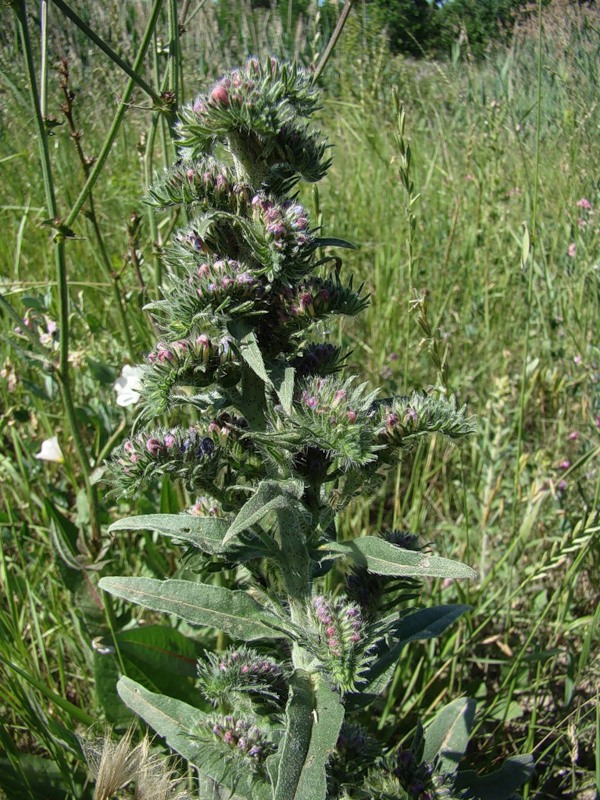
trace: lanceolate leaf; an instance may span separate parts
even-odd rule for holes
[[[438,606],[419,610],[399,620],[393,627],[393,636],[395,640],[391,644],[388,637],[377,647],[374,653],[376,660],[364,675],[367,686],[358,694],[351,698],[350,703],[353,707],[363,707],[373,701],[385,688],[391,679],[398,659],[404,646],[411,641],[420,640],[426,640],[438,637],[463,614],[471,608],[470,606],[457,604]]]
[[[160,736],[164,738],[172,749],[194,764],[199,751],[194,746],[189,735],[197,726],[203,715],[200,711],[182,701],[150,692],[139,684],[126,677],[121,677],[118,683],[117,688],[119,695],[125,704],[145,720]]]
[[[173,614],[195,625],[217,628],[225,632],[234,638],[249,641],[266,638],[271,639],[281,638],[286,635],[268,626],[270,621],[277,626],[277,619],[263,610],[259,604],[243,591],[226,589],[221,587],[178,580],[168,580],[164,581],[148,578],[111,577],[100,580],[100,588],[114,595],[156,611]]]
[[[263,380],[266,385],[270,386],[271,382],[264,363],[262,353],[259,346],[254,332],[250,331],[241,338],[239,343],[241,356],[255,374]]]
[[[303,491],[303,486],[301,482],[292,480],[281,482],[270,480],[265,480],[260,483],[255,493],[240,510],[224,537],[223,544],[225,545],[242,532],[259,522],[270,511],[284,510],[297,505]]]
[[[274,387],[280,402],[286,414],[291,414],[293,398],[295,370],[293,367],[286,367],[284,370],[280,369],[270,371],[271,377],[271,381]]]
[[[474,771],[461,771],[456,775],[455,783],[456,789],[465,789],[481,800],[510,800],[516,790],[532,777],[535,769],[534,761],[531,755],[509,757],[498,770],[488,775],[480,776]]]
[[[125,530],[150,530],[179,539],[212,555],[219,554],[223,548],[223,539],[229,527],[229,521],[214,517],[197,517],[187,514],[151,514],[124,518],[110,525],[109,532]]]
[[[174,628],[164,625],[145,625],[135,628],[119,632],[115,636],[121,656],[135,663],[142,669],[151,673],[163,671],[172,675],[195,676],[197,660],[202,650],[193,640],[185,636]]]
[[[274,793],[274,800],[326,800],[326,765],[330,755],[335,747],[343,720],[344,712],[340,699],[321,677],[311,676],[299,670],[294,673],[290,682],[290,697],[286,711],[286,733],[275,761],[278,765],[277,781]]]
[[[391,543],[376,537],[368,536],[349,541],[328,544],[326,549],[346,556],[356,564],[366,567],[370,572],[382,575],[412,577],[477,578],[477,574],[473,569],[461,563],[456,561],[403,549]]]
[[[137,714],[161,736],[174,751],[199,768],[205,780],[214,781],[218,786],[222,783],[225,790],[222,795],[216,787],[214,797],[226,797],[230,800],[266,800],[266,794],[261,786],[251,787],[243,775],[235,774],[228,767],[218,750],[212,751],[197,735],[200,723],[206,719],[202,712],[183,702],[164,695],[152,693],[128,677],[122,677],[118,684],[118,692],[124,703]]]
[[[441,772],[450,773],[456,772],[460,761],[465,754],[471,732],[475,710],[475,701],[469,698],[458,698],[441,709],[425,730],[423,760],[429,764],[433,763],[434,759],[439,758],[435,768]]]

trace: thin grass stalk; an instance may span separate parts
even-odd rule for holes
[[[51,0],[60,10],[124,72],[150,97],[155,105],[162,106],[163,102],[161,97],[139,74],[136,67],[132,68],[100,37],[62,0]]]
[[[89,176],[65,221],[65,225],[68,229],[75,221],[94,186],[102,170],[107,159],[129,105],[130,97],[137,82],[131,77],[124,92],[120,103],[100,153]],[[145,57],[152,38],[162,5],[162,0],[154,0],[151,13],[139,50],[134,63],[133,70],[137,73]]]
[[[66,699],[57,694],[48,688],[44,683],[9,661],[0,653],[0,661],[7,667],[22,678],[32,687],[38,691],[45,697],[70,716],[74,720],[86,726],[90,726],[96,722],[96,719]]]
[[[59,343],[59,366],[56,373],[61,391],[61,395],[71,435],[73,439],[82,471],[82,475],[90,510],[90,519],[93,543],[99,547],[100,531],[100,512],[97,490],[90,482],[90,464],[77,419],[70,381],[69,356],[69,306],[68,283],[65,253],[65,236],[61,225],[55,237],[55,263],[59,309],[60,338]],[[58,225],[58,213],[48,143],[48,139],[41,110],[27,20],[26,0],[21,0],[13,4],[20,30],[22,47],[26,62],[34,111],[38,132],[38,139],[47,209],[51,220]]]
[[[521,374],[517,423],[517,444],[514,485],[514,501],[512,526],[514,534],[516,531],[520,492],[519,488],[521,469],[521,459],[523,448],[523,436],[527,374],[527,368],[530,346],[531,308],[533,296],[534,268],[534,258],[537,247],[537,224],[541,139],[541,117],[542,73],[542,0],[538,0],[537,71],[535,160],[531,220],[531,242],[523,261],[522,266],[528,265],[526,308],[526,316],[523,359]]]

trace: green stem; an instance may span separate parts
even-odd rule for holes
[[[175,101],[171,106],[174,118],[180,99],[180,90],[179,71],[181,55],[180,48],[179,26],[177,12],[177,0],[169,0],[168,9],[169,49],[169,89],[174,93]]]
[[[160,249],[159,236],[155,210],[149,206],[147,212],[150,232],[152,251],[152,255],[154,262],[155,285],[158,289],[162,282],[162,263],[160,255]],[[146,143],[144,158],[144,169],[145,187],[147,191],[152,183],[153,154],[157,127],[159,119],[159,115],[156,112],[153,116]]]
[[[316,69],[313,76],[313,83],[317,82],[329,60],[345,25],[351,10],[356,0],[346,0],[345,5],[331,37]]]
[[[125,311],[118,284],[118,276],[113,269],[103,236],[98,222],[93,193],[90,192],[88,201],[89,207],[87,216],[93,228],[101,264],[107,277],[111,281],[116,305],[121,321],[121,326],[124,332],[130,357],[134,361],[136,357]],[[61,80],[61,88],[65,97],[65,101],[61,108],[66,118],[85,179],[89,176],[92,161],[86,157],[81,144],[81,132],[77,130],[73,113],[73,94],[70,90],[68,62],[63,61],[60,68]]]
[[[47,46],[48,24],[48,0],[42,0],[41,7],[41,53],[40,76],[40,106],[41,114],[44,119],[47,115]]]
[[[86,448],[80,431],[71,390],[69,364],[69,306],[68,283],[64,247],[65,236],[59,232],[55,237],[55,262],[59,308],[60,339],[59,344],[59,367],[56,373],[60,384],[62,401],[79,460],[90,509],[92,536],[95,544],[99,545],[100,533],[100,512],[97,491],[90,481],[90,464]],[[26,0],[21,0],[13,5],[19,25],[22,45],[28,73],[33,107],[38,130],[38,139],[47,209],[50,217],[55,220],[58,216],[48,143],[48,139],[42,115],[27,21]]]
[[[133,78],[130,78],[122,97],[120,104],[100,153],[88,177],[65,222],[65,226],[69,228],[75,221],[94,186],[104,166],[120,127],[122,121],[129,106],[129,101],[136,82]],[[134,71],[138,71],[144,59],[152,38],[153,32],[157,22],[162,5],[162,0],[154,0],[152,11],[134,65]]]
[[[137,61],[133,69],[103,40],[62,0],[52,0],[53,3],[92,41],[152,99],[155,105],[162,106],[162,98],[137,72],[138,66]]]

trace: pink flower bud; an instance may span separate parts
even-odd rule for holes
[[[229,93],[227,88],[223,84],[219,84],[211,91],[210,98],[211,102],[216,105],[229,106]]]
[[[163,444],[159,440],[155,438],[150,438],[146,443],[146,449],[149,454],[156,457],[162,453],[163,449]]]

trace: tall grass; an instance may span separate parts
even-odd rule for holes
[[[438,441],[420,450],[367,502],[351,507],[344,522],[349,537],[387,525],[415,530],[438,552],[477,566],[481,579],[472,587],[431,584],[435,600],[471,602],[474,613],[440,642],[406,651],[381,714],[382,736],[407,741],[417,714],[464,692],[477,697],[479,734],[470,757],[475,767],[529,748],[540,764],[530,797],[592,797],[600,787],[598,740],[598,499],[600,495],[598,349],[600,186],[598,182],[600,23],[599,12],[555,2],[544,12],[541,47],[533,21],[520,25],[510,48],[478,64],[456,50],[448,63],[414,62],[390,56],[384,39],[369,28],[365,9],[357,8],[322,79],[326,95],[322,118],[337,155],[321,193],[303,198],[316,214],[326,208],[329,231],[359,244],[347,263],[372,294],[370,310],[337,332],[364,378],[388,385],[391,392],[432,385],[458,395],[479,417],[479,431],[468,450],[449,451]],[[115,541],[90,539],[90,502],[60,396],[58,340],[47,324],[59,318],[58,293],[35,128],[17,24],[9,8],[0,9],[0,80],[1,278],[0,403],[1,583],[4,600],[0,607],[0,785],[8,797],[86,797],[83,751],[75,734],[104,719],[126,725],[122,710],[93,686],[110,685],[120,664],[102,651],[113,629],[129,622],[123,609],[106,606],[94,588],[103,570],[162,576],[172,573],[173,557],[148,534]],[[87,199],[65,243],[69,298],[67,359],[76,415],[93,487],[104,457],[131,423],[131,413],[116,406],[112,385],[124,363],[141,358],[151,337],[143,304],[157,294],[162,269],[160,251],[177,219],[155,219],[140,201],[153,173],[172,159],[171,108],[159,112],[137,81],[93,189],[93,216]],[[166,2],[138,75],[156,94],[178,88],[178,101],[189,100],[204,79],[242,60],[250,52],[284,55],[315,64],[334,21],[315,7],[308,16],[232,4],[178,3],[185,24],[175,31]],[[49,3],[45,90],[49,153],[60,218],[68,218],[87,179],[61,108],[59,59],[69,59],[74,118],[86,156],[101,154],[130,78],[53,4]],[[132,65],[150,13],[145,2],[72,5],[113,52]],[[166,487],[141,499],[135,508],[99,497],[100,524],[121,512],[177,509],[178,495]],[[410,143],[413,204],[401,179],[402,159],[395,94],[405,113],[404,144]],[[35,458],[42,441],[57,434],[66,462],[56,465]],[[37,8],[28,17],[38,82],[41,53]],[[540,104],[535,93],[541,66]]]

